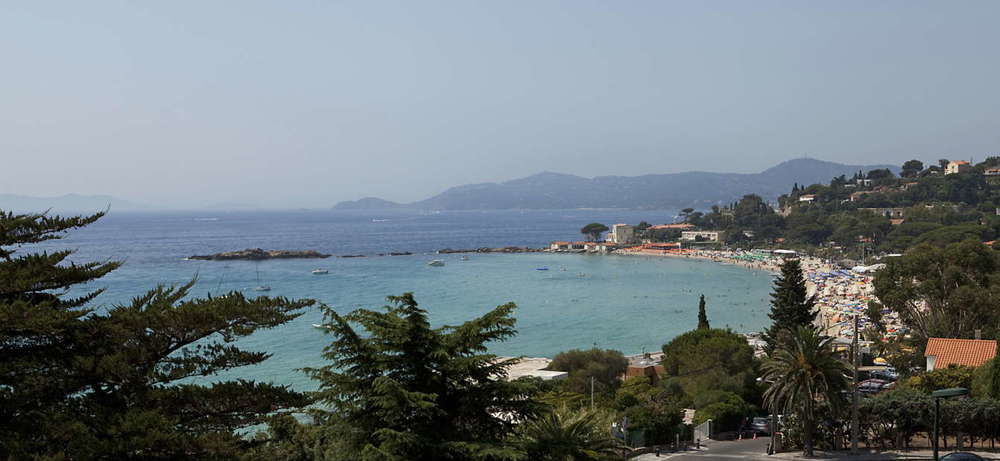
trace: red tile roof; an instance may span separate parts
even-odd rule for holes
[[[997,342],[992,340],[953,339],[947,338],[929,338],[925,351],[925,356],[937,356],[934,366],[935,369],[944,368],[952,364],[973,367],[979,366],[996,356]]]

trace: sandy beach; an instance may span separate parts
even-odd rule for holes
[[[872,324],[865,312],[869,301],[874,300],[872,281],[873,273],[839,268],[819,258],[799,257],[810,295],[816,295],[818,312],[816,323],[827,335],[844,341],[854,339],[853,316],[859,315],[859,325],[862,332]],[[688,249],[647,249],[635,247],[615,251],[616,254],[698,259],[768,271],[774,274],[779,273],[782,257],[765,251],[702,250]],[[885,339],[902,333],[903,328],[897,314],[883,308],[883,318],[888,330]]]

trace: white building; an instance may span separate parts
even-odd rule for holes
[[[682,231],[680,240],[689,241],[699,241],[718,242],[724,240],[724,231],[713,231],[705,230],[703,231]]]
[[[611,232],[608,234],[607,241],[617,244],[625,244],[632,243],[635,239],[635,229],[633,226],[625,224],[614,224],[611,228]]]
[[[967,171],[971,168],[970,162],[966,161],[958,160],[960,161],[950,161],[947,165],[945,169],[945,174],[947,175],[959,173]]]

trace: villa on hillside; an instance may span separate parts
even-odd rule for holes
[[[859,211],[865,211],[870,212],[876,215],[886,217],[886,218],[897,219],[904,218],[905,208],[858,208]]]
[[[811,202],[815,200],[816,196],[813,194],[806,194],[800,196],[798,201],[801,202]]]
[[[946,165],[945,172],[946,175],[955,174],[967,171],[972,168],[969,161],[959,160],[957,161],[951,161]]]
[[[997,344],[995,340],[939,338],[929,338],[927,344],[924,355],[926,359],[926,370],[944,369],[951,365],[973,367],[979,367],[996,356]]]

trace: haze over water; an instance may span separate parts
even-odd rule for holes
[[[578,229],[587,222],[668,222],[674,213],[662,211],[573,210],[569,211],[515,211],[418,213],[354,213],[321,211],[256,213],[112,214],[88,228],[71,233],[68,239],[44,244],[45,249],[78,248],[74,262],[125,258],[125,266],[85,288],[108,288],[96,301],[102,306],[125,302],[158,284],[178,284],[199,277],[192,294],[199,297],[236,290],[245,294],[313,298],[343,313],[359,307],[377,308],[385,304],[384,296],[412,291],[435,325],[460,323],[508,301],[517,302],[517,337],[507,342],[492,345],[492,352],[504,355],[549,356],[567,349],[597,347],[619,349],[627,354],[658,350],[667,340],[696,326],[698,295],[705,293],[711,325],[755,332],[765,326],[771,277],[765,272],[708,262],[663,258],[558,254],[470,254],[467,262],[458,255],[433,255],[434,249],[513,245],[540,247],[552,240],[581,239]],[[319,308],[310,308],[300,318],[273,330],[261,331],[242,341],[247,348],[275,354],[261,365],[233,370],[222,378],[255,378],[310,388],[312,383],[294,369],[324,364],[319,354],[331,338],[311,325],[323,321]],[[247,248],[308,249],[340,255],[412,251],[415,255],[312,260],[232,261],[184,261],[186,256]],[[254,292],[259,270],[260,283],[272,286],[270,293]],[[444,259],[445,267],[427,267],[430,259]],[[329,275],[311,275],[314,268],[329,269]]]

